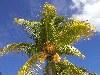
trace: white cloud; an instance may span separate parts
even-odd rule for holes
[[[79,10],[77,12],[81,11],[81,13],[73,14],[72,17],[81,19],[82,20],[89,20],[89,22],[95,26],[96,26],[97,31],[99,31],[100,33],[100,0],[72,0],[73,2],[73,6],[72,4],[71,9],[73,9],[77,8]],[[82,7],[82,5],[83,5],[83,6]]]

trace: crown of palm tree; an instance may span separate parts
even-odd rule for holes
[[[78,68],[78,67],[70,62],[66,59],[66,60],[61,57],[63,55],[68,55],[77,56],[81,58],[83,58],[85,57],[78,49],[73,46],[73,44],[82,38],[87,38],[93,34],[95,29],[91,24],[86,21],[81,21],[79,20],[66,18],[62,16],[58,16],[56,10],[56,8],[51,4],[45,3],[43,7],[42,17],[40,21],[29,21],[24,19],[16,18],[15,17],[15,22],[20,25],[24,27],[26,32],[29,33],[31,39],[34,39],[32,40],[36,42],[34,43],[16,43],[10,44],[3,48],[3,50],[0,50],[0,55],[2,55],[6,54],[10,52],[18,52],[23,51],[30,57],[29,59],[18,72],[18,75],[32,75],[30,71],[32,67],[34,67],[38,61],[41,63],[43,63],[45,60],[48,63],[45,68],[45,75],[86,75],[86,73]]]

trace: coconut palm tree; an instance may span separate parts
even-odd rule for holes
[[[76,56],[82,58],[86,57],[78,50],[78,49],[74,47],[74,43],[83,38],[83,39],[88,38],[93,34],[95,29],[91,24],[86,21],[82,21],[74,19],[66,18],[63,16],[61,16],[57,15],[56,8],[51,4],[45,3],[43,7],[42,16],[42,18],[38,21],[31,21],[23,19],[17,18],[15,18],[15,22],[20,25],[24,27],[26,32],[29,34],[31,39],[33,39],[34,43],[15,43],[9,44],[3,48],[4,49],[0,51],[0,54],[1,56],[6,54],[10,52],[19,52],[23,51],[24,52],[29,56],[29,60],[22,66],[18,72],[18,75],[36,75],[34,74],[36,73],[32,74],[31,69],[35,67],[37,63],[44,63],[45,61],[44,75],[86,75],[86,72],[85,72],[77,67],[79,66],[77,66],[72,63],[67,59],[65,59],[61,56],[66,56],[66,57],[70,55],[72,56]]]

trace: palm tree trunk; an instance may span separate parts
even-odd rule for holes
[[[56,64],[50,61],[48,62],[47,63],[47,64],[45,68],[45,74],[43,75],[56,75],[55,65]]]

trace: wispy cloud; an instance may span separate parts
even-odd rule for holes
[[[71,12],[70,5],[72,4],[71,0],[70,1],[66,0],[51,0],[51,3],[53,3],[57,9],[57,13],[60,15],[69,16],[67,17],[71,16],[72,10]]]
[[[77,18],[83,20],[87,20],[92,24],[95,26],[96,26],[96,30],[100,32],[100,24],[99,26],[100,22],[100,7],[99,9],[100,5],[100,0],[72,0],[73,3],[74,4],[69,7],[72,9],[72,10],[76,8],[79,9],[76,11],[78,12],[74,14],[73,12],[72,17]]]

